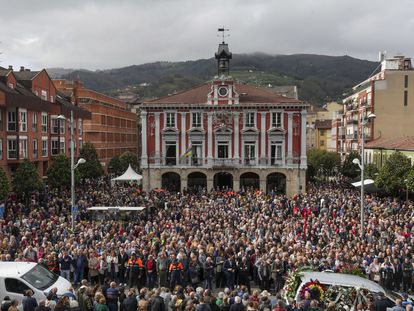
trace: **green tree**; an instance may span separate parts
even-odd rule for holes
[[[340,156],[338,153],[330,152],[324,151],[326,150],[310,149],[307,154],[308,163],[309,177],[310,178],[317,176],[320,177],[324,177],[333,175],[336,170],[340,167]]]
[[[38,173],[36,166],[31,162],[26,159],[19,165],[14,175],[13,180],[13,189],[21,200],[25,200],[27,201],[31,192],[43,189],[43,183]]]
[[[375,180],[377,177],[379,172],[378,168],[375,164],[371,163],[367,164],[365,164],[364,169],[364,174],[365,178],[370,179],[371,179]]]
[[[4,200],[7,198],[10,191],[10,186],[9,181],[4,171],[0,166],[0,201]]]
[[[360,170],[358,166],[359,165],[354,164],[352,161],[356,158],[360,159],[360,155],[356,152],[352,150],[346,157],[341,169],[341,173],[345,176],[351,178],[355,178],[359,176],[360,174]]]
[[[413,165],[407,175],[406,180],[407,180],[406,185],[407,186],[409,191],[414,191],[414,167]]]
[[[324,151],[322,155],[321,164],[321,168],[323,172],[323,174],[327,176],[331,176],[340,168],[341,160],[340,156],[338,153],[334,152],[328,152]]]
[[[137,171],[139,170],[139,164],[137,155],[128,151],[126,151],[120,156],[120,160],[122,169],[122,173],[124,173],[130,164],[135,171]]]
[[[80,151],[79,157],[85,159],[86,163],[79,165],[77,169],[79,172],[81,178],[97,178],[103,175],[104,171],[102,166],[99,160],[97,152],[93,144],[89,142],[85,143]]]
[[[50,166],[47,171],[48,180],[48,184],[49,184],[51,188],[60,190],[63,188],[69,188],[71,183],[71,176],[70,159],[63,154],[61,154],[55,157],[54,157],[52,162]]]
[[[122,168],[122,164],[119,156],[114,156],[110,161],[108,165],[108,172],[112,174],[119,175],[123,173],[125,173],[124,172]]]
[[[409,173],[412,168],[410,160],[406,156],[399,152],[395,152],[388,158],[385,164],[379,171],[378,178],[376,179],[376,183],[377,187],[382,188],[387,192],[393,195],[399,195],[400,191],[406,189],[406,184],[405,179],[407,179]]]

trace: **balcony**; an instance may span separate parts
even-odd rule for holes
[[[233,168],[240,163],[234,159],[224,158],[220,158],[218,159],[214,159],[213,162],[213,169],[214,167],[219,168]]]
[[[203,158],[193,157],[191,159],[191,165],[194,166],[202,166],[203,164]]]
[[[166,157],[164,160],[165,165],[168,166],[173,166],[177,165],[177,161],[176,157]]]
[[[244,161],[244,165],[249,166],[253,166],[257,164],[256,158],[245,158]]]

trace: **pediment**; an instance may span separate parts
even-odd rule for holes
[[[215,131],[216,135],[227,135],[232,134],[233,131],[229,128],[225,127],[218,127]]]
[[[178,129],[174,128],[167,128],[163,129],[163,135],[178,135]]]
[[[269,135],[284,135],[286,134],[286,130],[282,129],[284,128],[277,127],[273,127],[271,128],[267,131]]]
[[[248,135],[258,135],[259,132],[258,129],[254,128],[244,128],[241,132],[243,133],[241,134]]]
[[[190,128],[187,132],[188,134],[193,136],[198,135],[205,135],[205,131],[201,128]]]

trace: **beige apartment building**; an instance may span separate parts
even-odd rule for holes
[[[353,89],[353,93],[343,100],[344,108],[343,114],[338,116],[336,120],[338,135],[334,136],[337,143],[337,151],[341,152],[345,155],[352,151],[356,151],[360,150],[361,144],[361,134],[362,128],[361,119],[372,113],[377,117],[365,126],[365,141],[368,142],[378,139],[413,136],[414,132],[414,71],[411,63],[411,59],[403,56],[396,56],[391,58],[383,58],[381,62],[381,71],[357,85]]]
[[[317,149],[331,151],[336,151],[336,145],[332,139],[334,132],[332,126],[332,120],[336,119],[338,115],[342,113],[343,109],[343,105],[339,104],[335,102],[329,102],[322,108],[313,106],[309,109],[307,119],[307,149]]]

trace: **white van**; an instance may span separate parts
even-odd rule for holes
[[[46,298],[46,296],[52,288],[57,287],[58,291],[57,294],[62,295],[67,292],[71,285],[69,281],[51,272],[42,266],[36,263],[24,262],[0,262],[0,297],[1,301],[6,295],[12,299],[16,299],[21,302],[23,298],[23,291],[30,289],[34,292],[34,298],[38,301]]]

